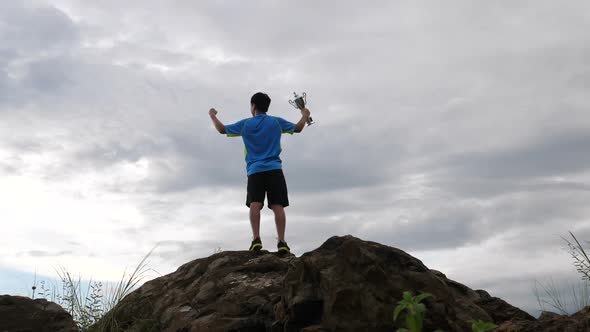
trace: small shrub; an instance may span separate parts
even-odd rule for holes
[[[403,299],[399,301],[394,311],[394,323],[402,312],[406,312],[406,328],[398,328],[397,332],[422,332],[423,326],[424,315],[426,311],[425,305],[421,303],[424,299],[433,296],[428,293],[423,293],[414,297],[410,292],[407,291],[403,293]],[[495,329],[497,325],[479,320],[475,321],[471,321],[472,332],[487,332]],[[438,328],[435,332],[445,332],[439,329]]]
[[[398,317],[402,312],[406,311],[406,328],[401,328],[396,331],[399,332],[422,332],[425,307],[421,302],[432,295],[428,293],[423,293],[414,297],[410,292],[407,291],[403,293],[403,299],[399,301],[397,306],[394,311],[394,321],[396,321]]]

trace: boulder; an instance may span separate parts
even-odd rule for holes
[[[482,291],[476,291],[446,277],[443,273],[429,269],[419,260],[399,249],[349,236],[330,238],[320,247],[299,257],[283,256],[269,252],[227,251],[186,263],[172,273],[150,281],[127,296],[96,326],[94,330],[109,330],[114,321],[119,328],[128,331],[315,331],[391,331],[402,326],[403,319],[393,322],[393,311],[405,290],[415,294],[426,292],[434,295],[423,302],[426,306],[425,332],[439,328],[449,332],[470,331],[470,320],[494,321],[498,325],[511,319],[534,320],[530,315]]]
[[[523,311],[509,304],[505,301],[497,297],[493,297],[489,295],[486,291],[482,290],[475,291],[481,296],[475,300],[476,304],[490,314],[494,322],[502,322],[507,321],[513,319],[517,319],[521,320],[530,321],[534,320],[534,317]]]
[[[0,295],[0,332],[69,332],[78,331],[75,323],[70,314],[65,311],[62,307],[45,299],[31,299],[27,297],[4,295]]]
[[[525,320],[515,318],[500,325],[494,332],[537,332],[541,331],[546,332],[586,332],[590,331],[590,306],[572,315],[561,315],[553,313],[544,312],[539,319],[535,321]]]

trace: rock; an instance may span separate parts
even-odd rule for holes
[[[539,317],[538,320],[549,320],[561,317],[563,316],[559,314],[553,312],[543,311]]]
[[[544,312],[539,319],[535,321],[515,319],[505,322],[498,327],[494,332],[537,332],[541,331],[546,332],[585,332],[590,331],[590,306],[583,309],[577,313],[570,316],[566,315],[561,315],[553,313]]]
[[[476,304],[490,314],[493,320],[497,324],[499,324],[512,319],[517,319],[529,321],[536,320],[532,316],[525,312],[519,309],[512,306],[503,300],[499,298],[490,296],[486,291],[482,290],[475,291],[480,295],[480,298],[475,300]]]
[[[393,321],[393,311],[405,290],[416,294],[427,292],[434,295],[424,301],[426,307],[425,332],[440,328],[448,332],[470,331],[470,320],[494,321],[497,325],[513,318],[535,320],[527,314],[503,301],[449,279],[443,273],[428,269],[421,261],[398,249],[348,236],[329,238],[320,248],[298,257],[292,256],[281,257],[274,253],[238,251],[217,253],[209,257],[195,260],[182,266],[175,272],[148,282],[128,296],[106,316],[94,330],[109,330],[108,322],[116,321],[120,328],[127,331],[311,331],[391,331],[401,326],[402,318],[396,325]]]
[[[61,306],[43,299],[31,299],[27,297],[4,295],[0,295],[0,331],[5,332],[69,332],[78,331],[77,327],[70,314],[65,311]]]
[[[485,307],[476,303],[492,303],[483,299],[481,294],[445,277],[442,273],[429,269],[419,260],[400,250],[372,242],[362,241],[350,236],[345,237],[334,237],[325,242],[321,247],[294,260],[285,278],[285,293],[280,303],[284,307],[278,311],[285,314],[278,319],[286,322],[287,329],[297,330],[311,324],[320,323],[324,326],[340,330],[391,331],[394,327],[392,317],[392,313],[403,292],[409,290],[416,294],[425,292],[434,295],[425,301],[427,312],[425,323],[425,330],[434,330],[440,328],[446,331],[463,331],[470,330],[470,320],[494,321],[494,316],[498,317],[498,323],[507,319],[501,315],[487,311]],[[505,303],[504,309],[519,317],[534,318],[522,311]],[[314,310],[315,318],[300,307],[318,306],[318,302],[322,306],[321,310]]]
[[[209,257],[195,260],[182,266],[174,273],[150,281],[129,295],[99,323],[104,327],[97,326],[97,330],[104,329],[110,318],[114,318],[122,329],[128,331],[220,331],[262,331],[270,329],[275,320],[274,305],[279,301],[284,277],[294,256],[280,257],[265,251],[257,252],[240,251],[236,252],[227,251],[215,254]]]

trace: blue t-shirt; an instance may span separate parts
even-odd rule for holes
[[[244,153],[247,166],[247,176],[257,173],[282,168],[279,156],[282,150],[280,142],[282,132],[285,133],[293,134],[296,125],[279,117],[270,116],[265,114],[259,114],[253,117],[241,120],[233,124],[225,126],[225,130],[228,137],[236,137],[241,136],[245,146]]]

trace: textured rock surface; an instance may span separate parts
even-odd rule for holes
[[[491,315],[493,321],[498,322],[503,322],[512,319],[516,319],[530,321],[535,319],[527,313],[519,309],[512,306],[503,300],[499,298],[495,297],[491,297],[486,291],[482,290],[475,291],[481,296],[475,300],[475,304],[476,304],[482,308]]]
[[[68,332],[77,331],[75,323],[72,318],[61,306],[43,299],[39,299],[33,300],[29,298],[17,296],[0,295],[0,331],[5,332]]]
[[[553,313],[545,313],[536,321],[522,320],[514,319],[504,323],[495,330],[497,332],[568,332],[586,332],[590,331],[590,307],[587,307],[575,314],[570,316],[564,315],[560,315]]]
[[[511,318],[535,320],[531,316],[499,299],[491,297],[485,292],[473,290],[447,278],[440,272],[428,269],[421,261],[398,249],[347,236],[330,238],[319,248],[300,257],[282,257],[266,252],[224,252],[190,262],[182,266],[175,272],[148,282],[128,296],[107,317],[115,320],[120,328],[131,331],[332,331],[393,331],[397,326],[393,322],[393,311],[403,292],[409,290],[415,294],[426,292],[434,294],[424,302],[427,308],[425,331],[441,328],[447,331],[470,331],[469,320],[493,321],[498,325]]]

